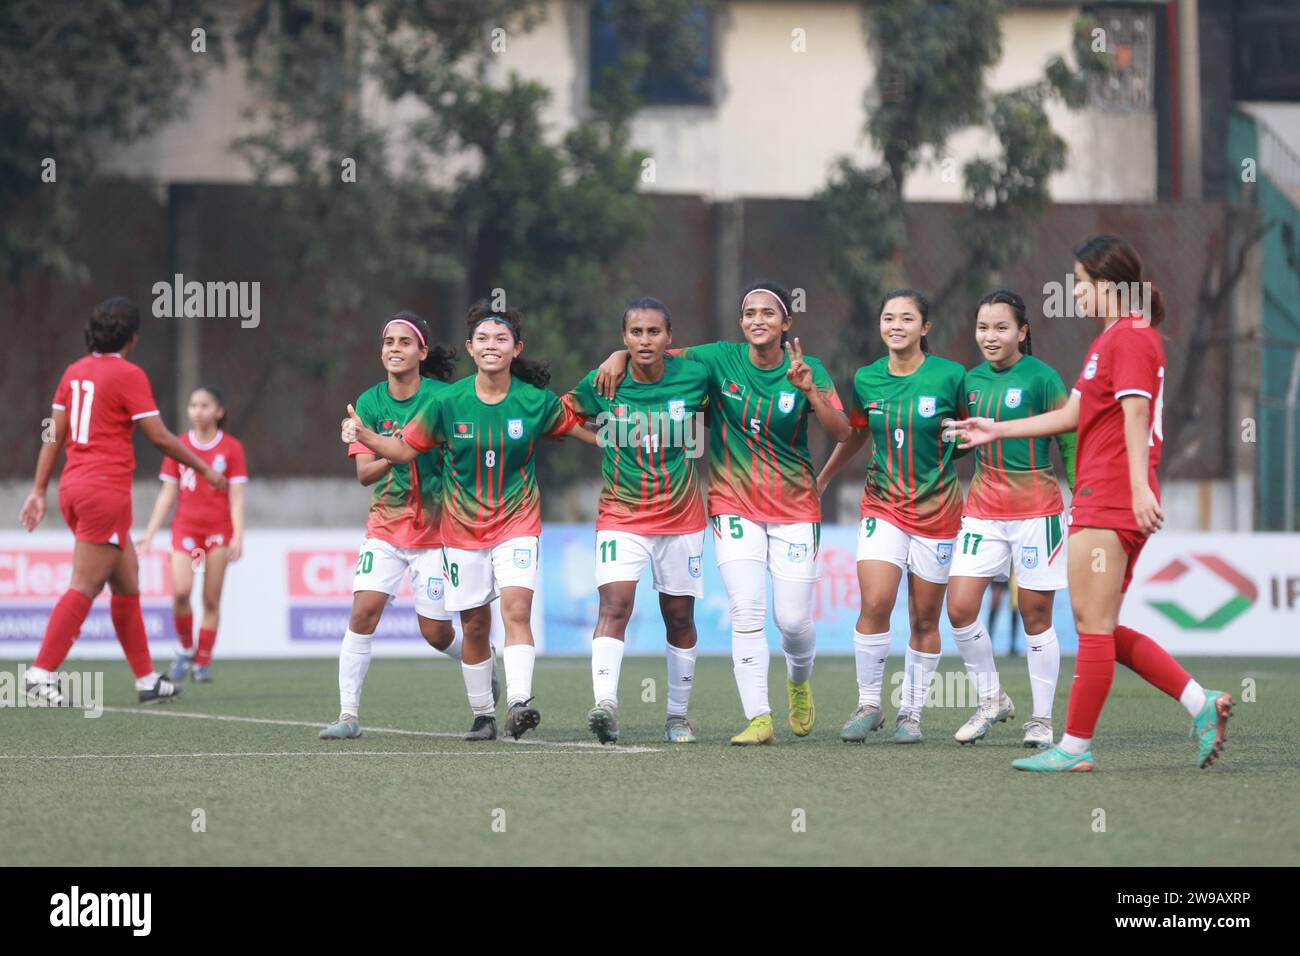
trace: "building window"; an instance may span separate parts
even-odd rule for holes
[[[1294,0],[1254,0],[1234,7],[1234,91],[1236,99],[1266,101],[1300,101],[1300,21],[1300,10]]]
[[[660,28],[653,24],[630,24],[626,15],[620,16],[618,0],[593,0],[590,13],[590,88],[600,91],[608,70],[617,69],[621,57],[628,47],[628,32],[635,29],[639,35],[635,42],[649,57],[650,67],[645,72],[636,90],[644,105],[710,105],[713,98],[713,25],[712,4],[704,0],[691,4],[684,24],[677,24],[675,29]]]
[[[1120,7],[1107,5],[1087,9],[1103,31],[1107,50],[1113,66],[1109,74],[1089,77],[1089,106],[1117,113],[1152,109],[1155,78],[1155,58],[1156,28],[1154,15],[1148,7]]]

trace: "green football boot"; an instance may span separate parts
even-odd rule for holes
[[[1192,736],[1199,739],[1198,768],[1208,768],[1222,753],[1226,737],[1226,729],[1228,721],[1231,716],[1234,702],[1230,695],[1225,692],[1207,690],[1205,704],[1193,720]]]
[[[1033,756],[1012,760],[1013,768],[1024,771],[1035,772],[1090,772],[1095,768],[1090,748],[1080,755],[1072,755],[1065,751],[1058,745],[1049,750],[1045,750]]]

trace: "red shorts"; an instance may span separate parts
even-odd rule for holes
[[[1121,588],[1122,593],[1126,592],[1131,582],[1135,566],[1142,550],[1149,537],[1136,530],[1111,528],[1097,528],[1099,530],[1111,530],[1117,535],[1119,542],[1127,557],[1127,562]],[[1095,526],[1071,524],[1068,531],[1071,536],[1078,531],[1090,528],[1096,528]]]
[[[129,541],[132,521],[132,506],[130,490],[91,484],[61,484],[58,493],[60,511],[76,540],[92,544],[111,544],[120,548]]]
[[[234,529],[228,527],[215,530],[209,529],[205,530],[173,525],[172,530],[172,550],[190,554],[197,549],[201,549],[205,552],[228,546]]]

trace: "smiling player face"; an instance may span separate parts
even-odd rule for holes
[[[977,315],[976,341],[984,357],[995,367],[1003,367],[1014,362],[1019,355],[1019,343],[1023,341],[1029,326],[1018,327],[1011,306],[1005,303],[993,303],[981,306]]]
[[[386,371],[394,375],[398,376],[418,370],[420,362],[427,356],[427,349],[422,347],[412,331],[395,324],[384,335],[381,350],[381,360]]]
[[[624,343],[629,350],[632,363],[644,371],[658,368],[663,359],[664,352],[671,343],[672,337],[665,318],[660,311],[648,309],[636,309],[629,312],[624,321]]]
[[[489,320],[481,323],[475,328],[471,338],[466,341],[466,348],[479,370],[486,373],[494,373],[509,369],[512,360],[523,351],[522,343],[516,341],[510,327],[503,323]]]
[[[919,348],[920,338],[930,330],[930,322],[922,320],[916,301],[909,297],[896,297],[886,301],[880,317],[880,330],[882,339],[891,352],[900,353],[909,353],[915,348]]]
[[[786,316],[781,302],[773,294],[763,291],[756,291],[749,294],[743,302],[740,323],[742,333],[749,344],[757,348],[769,347],[780,343],[782,334],[791,327],[792,321]]]

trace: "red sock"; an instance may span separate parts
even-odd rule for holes
[[[1172,656],[1149,637],[1124,626],[1118,626],[1115,632],[1116,659],[1148,682],[1176,700],[1180,698],[1191,677]]]
[[[208,666],[211,662],[217,632],[215,628],[200,628],[199,632],[198,649],[195,659],[195,664],[199,666]]]
[[[183,614],[174,612],[174,623],[181,647],[187,651],[193,650],[193,616],[191,611]]]
[[[1066,729],[1068,735],[1084,739],[1092,739],[1113,680],[1115,657],[1115,642],[1112,634],[1089,634],[1079,633],[1075,673],[1069,696]]]
[[[69,589],[60,598],[51,613],[39,652],[32,666],[54,672],[65,660],[92,606],[92,600],[76,590]]]
[[[153,670],[148,641],[140,606],[140,598],[138,594],[132,595],[113,594],[111,600],[111,617],[117,638],[123,649],[129,665],[137,678],[148,676]]]

